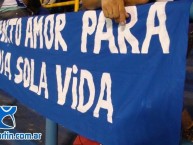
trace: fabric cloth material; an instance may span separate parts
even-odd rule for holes
[[[188,31],[190,3],[182,1],[177,2],[162,2],[152,3],[144,5],[127,7],[126,10],[130,15],[130,19],[127,20],[126,26],[119,25],[110,19],[106,19],[101,11],[89,11],[74,13],[49,15],[15,19],[11,21],[0,21],[0,64],[0,88],[15,97],[27,106],[35,110],[44,116],[81,135],[105,145],[178,145],[180,140],[181,118],[185,72],[186,57],[188,37],[187,36]]]

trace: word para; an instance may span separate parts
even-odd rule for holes
[[[108,46],[110,53],[117,54],[126,54],[128,53],[128,49],[126,45],[126,42],[130,44],[131,48],[131,53],[136,54],[147,54],[149,49],[150,43],[153,36],[158,35],[162,50],[164,54],[169,54],[170,40],[166,26],[166,16],[165,9],[166,3],[156,3],[152,5],[151,6],[147,17],[146,26],[146,33],[141,50],[139,47],[139,42],[135,36],[131,33],[131,29],[136,25],[138,21],[137,10],[136,6],[128,7],[127,6],[126,10],[128,14],[129,12],[131,21],[124,26],[120,25],[119,24],[118,31],[118,35],[114,37],[113,28],[113,24],[111,19],[108,19],[104,18],[104,14],[101,12],[98,19],[98,24],[97,21],[97,16],[95,11],[89,11],[84,13],[83,17],[82,36],[81,41],[82,39],[81,48],[81,52],[86,53],[87,53],[87,43],[88,37],[95,34],[94,43],[93,53],[98,54],[100,53],[101,49],[104,49],[101,44],[104,40],[109,42],[109,46]],[[156,16],[156,14],[160,25],[156,26],[155,22]],[[115,43],[116,41],[114,40],[118,40],[118,44],[118,48]],[[91,24],[88,22],[92,22]],[[106,32],[104,31],[106,28]],[[117,39],[114,38],[117,37]],[[89,49],[91,49],[90,46]]]

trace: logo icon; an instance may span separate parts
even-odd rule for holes
[[[17,126],[16,125],[14,114],[15,114],[17,110],[17,106],[0,106],[0,129],[13,129]],[[12,122],[12,126],[8,125],[5,121],[4,119],[7,117],[10,117]]]

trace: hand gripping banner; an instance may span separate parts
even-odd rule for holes
[[[125,26],[119,25],[110,19],[104,18],[102,11],[86,11],[74,13],[38,16],[25,18],[11,19],[7,21],[0,21],[0,88],[9,93],[28,107],[33,109],[44,116],[80,134],[97,141],[105,145],[178,145],[180,138],[181,116],[183,97],[183,90],[185,74],[185,66],[187,42],[187,37],[190,3],[188,2],[159,2],[136,7],[136,6],[127,7],[126,9],[130,16]]]

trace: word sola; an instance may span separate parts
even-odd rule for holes
[[[78,70],[77,66],[75,65],[74,64],[72,68],[68,67],[66,69],[65,76],[63,79],[62,70],[62,66],[60,65],[56,65],[56,77],[58,97],[57,104],[62,105],[64,105],[66,101],[67,94],[70,90],[70,84],[72,84],[71,89],[72,95],[72,103],[71,108],[74,109],[82,113],[86,113],[93,105],[96,98],[95,87],[93,76],[88,70],[84,69],[82,69]],[[20,56],[17,60],[17,64],[16,67],[19,73],[15,74],[14,82],[17,84],[22,84],[24,88],[27,88],[38,95],[42,95],[42,92],[44,92],[45,98],[48,99],[49,97],[49,89],[48,85],[53,84],[48,82],[47,69],[49,69],[50,68],[46,68],[46,63],[42,62],[39,74],[35,76],[35,68],[38,69],[35,66],[35,60],[33,59],[24,58]],[[102,73],[100,88],[100,93],[98,99],[98,101],[94,110],[93,116],[98,118],[100,109],[105,109],[108,111],[107,116],[107,121],[111,123],[113,122],[112,120],[113,112],[113,108],[111,96],[111,92],[112,82],[111,77],[109,73]],[[85,87],[88,87],[89,92],[89,96],[85,96]],[[77,73],[80,72],[80,77],[79,79]],[[40,80],[36,83],[36,85],[34,80],[38,80],[36,79]],[[84,98],[88,98],[87,102],[85,101],[86,99]],[[80,80],[79,82],[77,81]]]

